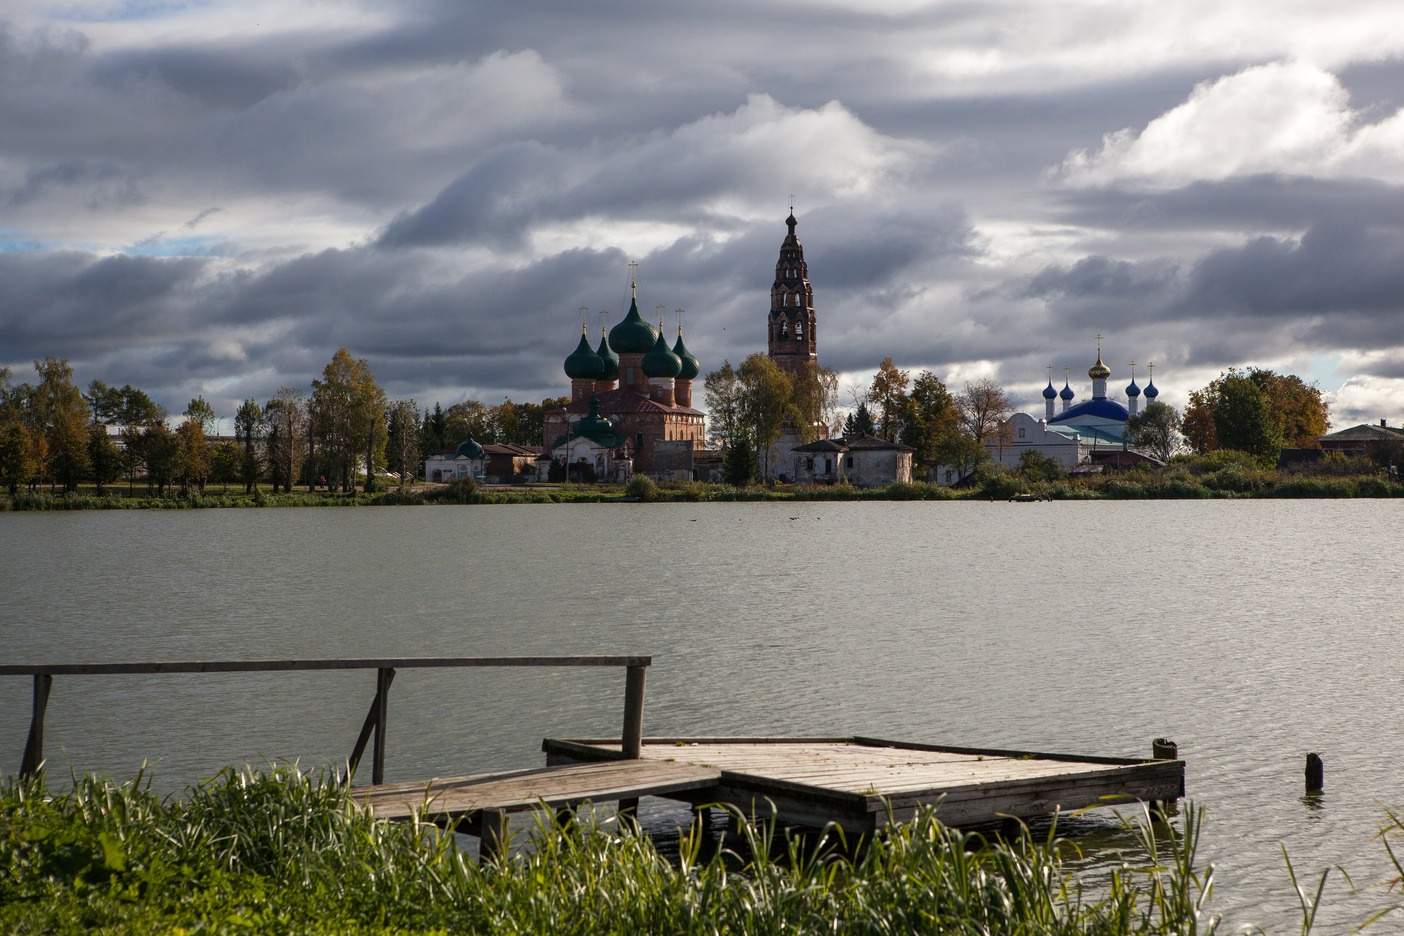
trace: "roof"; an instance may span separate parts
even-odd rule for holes
[[[1404,429],[1388,426],[1383,426],[1371,424],[1361,424],[1352,427],[1327,434],[1319,437],[1319,441],[1325,443],[1363,442],[1378,441],[1397,441],[1404,437]]]
[[[1081,416],[1089,416],[1124,422],[1128,420],[1130,416],[1129,410],[1122,403],[1106,398],[1100,398],[1085,401],[1072,406],[1048,420],[1050,425],[1069,421]]]
[[[624,387],[598,394],[599,409],[602,414],[652,412],[703,415],[702,411],[690,407],[678,406],[669,406],[652,400],[629,387]],[[588,401],[580,400],[571,402],[563,408],[568,413],[584,413],[589,411]]]
[[[913,448],[896,442],[892,442],[865,434],[851,440],[845,439],[841,440],[849,451],[870,450],[887,450],[913,452]]]
[[[822,439],[795,447],[791,451],[803,453],[841,453],[849,450],[840,441],[833,439]]]
[[[1072,426],[1063,425],[1059,426],[1049,425],[1049,430],[1069,438],[1076,436],[1085,444],[1111,445],[1120,446],[1124,441],[1124,436],[1120,433],[1107,426],[1090,426],[1086,425]]]

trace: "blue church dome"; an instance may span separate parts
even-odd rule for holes
[[[1074,391],[1072,391],[1066,379],[1064,388],[1060,391],[1059,395],[1061,399],[1068,401],[1072,400],[1075,396]]]
[[[1143,394],[1150,400],[1155,400],[1158,396],[1160,391],[1155,386],[1152,379],[1147,385]]]
[[[1054,400],[1057,396],[1057,392],[1051,383],[1051,378],[1048,384],[1042,393],[1043,398],[1047,400]]]
[[[1130,398],[1135,398],[1141,396],[1141,390],[1133,378],[1132,382],[1126,387],[1126,395]]]

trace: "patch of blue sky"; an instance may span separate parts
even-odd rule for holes
[[[124,0],[105,9],[95,9],[86,5],[60,6],[48,15],[53,20],[80,22],[117,22],[156,19],[169,14],[204,8],[215,5],[207,0]]]
[[[0,252],[25,252],[49,250],[66,246],[53,242],[46,242],[29,239],[19,239],[8,235],[0,230]]]
[[[142,241],[122,248],[122,252],[136,256],[159,257],[212,256],[222,241],[216,237],[198,236],[176,238],[159,238]]]

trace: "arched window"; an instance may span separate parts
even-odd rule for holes
[[[802,319],[796,321],[795,336],[795,340],[798,341],[803,340],[804,325]]]
[[[782,319],[780,323],[780,338],[785,340],[788,336],[788,322]]]

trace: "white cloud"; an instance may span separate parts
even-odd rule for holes
[[[1333,74],[1306,63],[1290,62],[1250,67],[1232,75],[1198,85],[1185,102],[1151,121],[1138,133],[1129,127],[1106,135],[1099,151],[1074,151],[1047,178],[1076,188],[1121,185],[1153,190],[1174,188],[1198,181],[1217,181],[1236,176],[1274,174],[1331,177],[1367,176],[1404,183],[1404,116],[1399,112],[1372,124],[1351,107],[1347,91]]]

